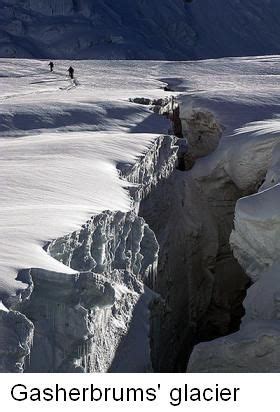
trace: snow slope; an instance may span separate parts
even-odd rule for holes
[[[60,0],[0,0],[0,57],[12,57],[108,59],[137,59],[182,60],[197,58],[211,58],[227,56],[274,54],[279,52],[279,2],[275,0],[233,0],[229,1],[219,0],[194,0],[190,2],[183,0],[136,0],[132,2],[128,0]]]

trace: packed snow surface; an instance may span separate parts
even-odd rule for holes
[[[195,62],[163,62],[85,61],[75,62],[63,61],[55,62],[55,72],[50,74],[46,61],[2,59],[0,63],[0,154],[1,158],[0,179],[2,186],[0,197],[0,296],[13,295],[26,286],[16,280],[18,269],[36,267],[58,272],[73,273],[70,269],[49,256],[42,248],[45,243],[79,228],[89,217],[108,209],[113,210],[128,211],[131,207],[131,200],[126,188],[129,184],[120,178],[118,169],[133,163],[149,150],[158,136],[167,132],[168,124],[165,119],[153,113],[148,106],[131,103],[128,99],[136,97],[163,98],[171,94],[162,90],[165,84],[184,94],[177,99],[184,101],[186,110],[198,107],[210,109],[224,127],[225,136],[221,143],[234,142],[236,132],[245,139],[249,128],[241,129],[249,122],[264,121],[271,122],[271,127],[279,124],[274,117],[279,108],[279,94],[274,85],[279,79],[279,57],[270,57],[226,59]],[[75,78],[72,83],[66,76],[66,70],[71,63],[75,69]]]

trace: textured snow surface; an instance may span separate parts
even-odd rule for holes
[[[195,0],[188,2],[181,0],[117,0],[26,0],[0,0],[1,13],[0,20],[0,56],[5,57],[34,57],[77,58],[185,60],[189,58],[210,58],[230,56],[272,54],[279,52],[279,14],[280,8],[278,0],[233,0],[229,1],[219,0]]]

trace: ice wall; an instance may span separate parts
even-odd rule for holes
[[[32,322],[29,320],[22,314],[16,311],[7,311],[3,306],[0,310],[0,372],[22,372],[28,363],[33,341],[33,334],[34,328]]]
[[[279,372],[279,272],[279,237],[280,219],[278,207],[279,201],[278,167],[279,151],[279,139],[275,129],[272,132],[274,121],[267,121],[266,127],[257,124],[257,132],[251,128],[256,129],[256,124],[245,129],[251,129],[251,134],[241,146],[243,153],[251,153],[246,156],[246,163],[241,160],[238,165],[240,170],[232,169],[234,181],[252,194],[238,200],[235,211],[234,228],[231,234],[230,241],[235,256],[251,279],[253,284],[248,290],[244,303],[245,313],[239,331],[234,334],[209,342],[202,343],[196,346],[192,354],[188,367],[189,372]]]
[[[232,176],[226,172],[222,162],[231,157],[227,152],[227,144],[233,144],[233,140],[224,144],[220,143],[222,127],[211,112],[186,106],[180,101],[180,116],[182,120],[182,131],[187,143],[185,155],[191,154],[195,160],[192,170],[173,173],[169,179],[161,181],[153,192],[141,203],[140,212],[155,233],[160,246],[158,273],[155,289],[163,299],[154,305],[152,312],[157,319],[152,324],[153,345],[152,350],[153,363],[155,370],[163,372],[178,371],[185,371],[188,358],[195,342],[220,336],[238,329],[243,312],[242,303],[248,283],[248,278],[238,263],[233,257],[229,245],[229,238],[232,228],[235,204],[242,194],[243,186],[237,187]],[[165,106],[164,112],[171,108]]]
[[[144,282],[153,286],[153,277],[156,273],[158,250],[158,245],[155,236],[143,219],[137,216],[134,212],[126,213],[119,212],[113,213],[108,211],[93,218],[85,224],[83,228],[79,231],[66,236],[51,243],[48,248],[48,252],[54,257],[66,265],[78,271],[92,271],[98,273],[109,273],[116,269],[128,271]]]

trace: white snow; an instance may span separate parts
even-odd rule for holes
[[[8,312],[8,309],[4,306],[2,302],[0,300],[0,311],[7,312]]]

